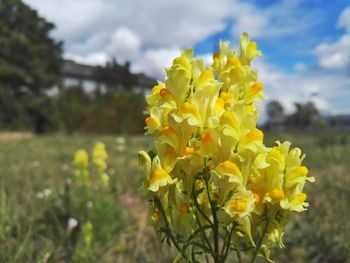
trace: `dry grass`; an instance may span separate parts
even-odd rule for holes
[[[10,141],[17,140],[30,139],[34,137],[34,135],[30,132],[1,132],[0,135],[0,141]]]

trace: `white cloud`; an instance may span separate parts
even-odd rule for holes
[[[287,113],[291,113],[295,110],[294,105],[295,102],[300,102],[304,103],[312,100],[320,111],[326,114],[337,112],[345,112],[350,110],[350,104],[346,105],[340,105],[340,103],[350,96],[350,91],[348,88],[350,85],[350,78],[348,78],[342,74],[331,73],[327,74],[322,74],[318,73],[314,75],[299,74],[291,74],[282,71],[272,65],[258,61],[257,60],[256,67],[259,73],[259,80],[264,83],[265,91],[269,98],[262,103],[261,114],[265,117],[265,108],[267,103],[272,100],[277,100],[282,103]]]
[[[330,70],[340,70],[350,68],[350,7],[343,10],[338,19],[337,28],[343,28],[348,31],[336,41],[333,43],[323,43],[317,46],[314,51],[315,54],[318,58],[318,66],[325,69]]]
[[[337,25],[338,28],[345,28],[349,33],[350,31],[350,7],[349,7],[344,10],[343,11],[339,17]]]
[[[103,1],[89,0],[77,0],[73,1],[69,0],[52,1],[32,0],[25,0],[26,3],[38,10],[39,14],[45,17],[56,24],[57,28],[54,34],[57,37],[66,40],[81,38],[87,34],[91,34],[92,29],[96,28],[96,25],[104,11],[105,7]]]
[[[307,70],[307,66],[303,63],[299,62],[300,63],[296,63],[294,66],[294,69],[297,73],[301,73]]]
[[[78,63],[90,65],[98,65],[102,66],[106,64],[106,63],[110,58],[103,52],[96,52],[94,53],[90,53],[87,55],[83,56],[70,53],[65,54],[65,58],[68,59],[70,59]]]
[[[325,56],[323,55],[319,60],[319,64],[322,68],[329,69],[343,69],[349,64],[350,60],[350,58],[347,52],[343,52],[339,51],[341,52],[335,52],[331,54]]]
[[[101,0],[62,0],[58,1],[24,0],[30,5],[37,9],[40,14],[57,25],[57,29],[53,33],[54,37],[65,40],[65,57],[75,58],[80,62],[95,63],[100,64],[108,58],[115,57],[121,64],[127,60],[131,62],[133,70],[143,71],[156,77],[161,75],[165,64],[160,63],[170,61],[169,54],[173,54],[181,47],[187,47],[206,38],[214,33],[222,31],[226,25],[225,20],[230,14],[232,7],[232,0],[221,0],[216,2],[209,0],[195,0],[191,1],[185,0],[172,1],[154,0],[136,0],[132,1],[118,0],[113,1]]]
[[[185,0],[172,1],[154,0],[145,1],[141,0],[128,1],[122,0],[111,1],[97,0],[77,0],[73,1],[69,0],[53,1],[31,0],[25,0],[25,2],[38,9],[40,14],[52,21],[58,26],[55,34],[58,38],[62,38],[67,41],[67,46],[81,42],[85,42],[88,37],[97,33],[103,32],[112,34],[120,27],[124,27],[134,32],[142,41],[145,47],[184,46],[189,45],[201,40],[215,32],[221,31],[225,27],[224,19],[229,16],[232,4],[230,0],[222,0],[217,2],[208,0],[195,0],[191,1]]]
[[[141,41],[137,35],[127,28],[123,27],[121,27],[114,32],[109,43],[106,48],[106,52],[109,54],[114,55],[123,62],[127,60],[132,60],[138,57],[138,56],[140,52],[141,45]]]
[[[269,23],[268,16],[264,14],[252,5],[247,3],[241,3],[236,1],[231,13],[233,18],[235,22],[232,29],[234,35],[238,37],[244,32],[248,32],[253,37],[259,37],[265,33],[265,30]]]
[[[82,42],[76,42],[72,44],[69,44],[69,48],[66,48],[65,52],[84,55],[88,54],[92,52],[100,51],[105,48],[107,42],[107,45],[110,41],[111,35],[106,33],[107,32],[98,32],[95,34],[93,34],[86,38],[86,40]]]
[[[350,64],[350,33],[347,33],[334,43],[328,44],[322,44],[318,45],[315,49],[315,53],[318,58],[318,64],[321,68],[333,70],[331,69],[346,69]]]
[[[156,50],[160,50],[163,56],[166,50],[177,48],[191,46],[207,37],[223,30],[226,25],[226,19],[232,19],[234,23],[232,30],[235,36],[239,36],[244,31],[248,31],[253,38],[262,37],[280,36],[298,32],[303,28],[313,25],[315,18],[309,19],[312,15],[304,14],[301,18],[297,12],[301,1],[282,1],[264,9],[259,9],[252,4],[241,0],[220,0],[216,1],[206,0],[179,0],[175,1],[153,0],[135,0],[131,1],[121,0],[110,1],[106,0],[53,0],[49,1],[35,0],[24,0],[29,4],[38,9],[40,14],[54,22],[57,26],[54,36],[65,41],[65,52],[71,56],[75,56],[90,63],[96,58],[96,63],[103,61],[101,53],[105,53],[105,57],[114,57],[120,62],[130,61],[138,71],[154,72],[158,76],[164,65],[155,70],[157,64],[150,56]],[[144,62],[149,61],[150,65]]]
[[[307,10],[307,12],[301,8],[303,1],[299,0],[290,1],[287,0],[283,1],[279,1],[265,9],[260,9],[249,3],[241,1],[236,1],[232,11],[232,18],[237,22],[233,25],[232,32],[238,38],[242,32],[249,32],[250,35],[255,38],[281,38],[285,36],[295,35],[299,35],[304,32],[320,23],[323,19],[321,15],[316,14],[317,11]]]
[[[167,49],[163,48],[164,49],[151,49],[144,52],[141,57],[134,62],[131,68],[132,72],[143,72],[150,76],[152,76],[160,80],[164,80],[165,74],[165,67],[171,66],[171,62],[175,57],[180,55],[180,50],[177,48],[171,48]]]

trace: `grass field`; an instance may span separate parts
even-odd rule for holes
[[[137,191],[142,179],[137,170],[137,152],[141,149],[148,149],[150,145],[149,139],[142,137],[93,136],[81,135],[65,136],[61,135],[20,138],[0,140],[0,262],[172,262],[173,251],[169,252],[165,247],[161,254],[151,228],[146,227],[147,216],[145,211],[147,204]],[[301,147],[307,156],[305,162],[310,168],[311,175],[316,177],[317,182],[308,187],[310,210],[295,217],[292,223],[288,225],[285,236],[285,244],[287,248],[282,251],[276,250],[273,255],[277,262],[350,262],[350,135],[323,134],[317,135],[270,134],[266,140],[270,146],[276,138],[291,140],[295,146]],[[106,190],[94,189],[92,194],[86,195],[84,191],[74,189],[72,157],[75,151],[80,148],[85,148],[90,151],[97,140],[106,143],[109,155],[108,172],[111,177],[110,188]],[[70,228],[73,218],[78,221],[76,227]]]

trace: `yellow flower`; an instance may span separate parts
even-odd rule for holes
[[[147,189],[152,192],[161,194],[162,195],[167,191],[169,186],[175,184],[177,181],[177,179],[173,179],[166,170],[162,167],[158,156],[155,156],[152,162],[152,166],[150,170],[150,174],[145,178],[149,178],[149,179],[147,183]]]
[[[263,85],[261,82],[257,82],[250,86],[250,87],[247,91],[245,95],[246,104],[247,103],[251,103],[256,101],[260,101],[262,97],[265,97],[265,95],[263,92]]]
[[[253,196],[252,192],[247,190],[242,187],[237,187],[231,199],[226,202],[223,208],[227,216],[233,220],[237,220],[240,224],[240,229],[245,233],[251,241],[253,245],[254,243],[251,234],[251,225],[250,227],[251,213],[253,212],[255,205],[255,200]]]
[[[291,194],[291,195],[287,200],[281,201],[281,207],[284,209],[292,211],[300,212],[304,211],[308,207],[308,203],[306,202],[307,196],[306,194],[301,192],[302,193]]]
[[[273,190],[268,193],[269,197],[274,201],[278,201],[278,202],[286,197],[285,196],[285,195],[282,189],[276,188],[273,189]]]
[[[108,155],[106,151],[106,147],[104,143],[99,142],[95,144],[95,145],[92,152],[92,156],[93,162],[97,168],[97,171],[98,175],[100,178],[102,185],[107,186],[109,181],[109,177],[105,172],[107,168],[107,163],[106,161],[108,157]]]
[[[234,189],[237,185],[241,185],[243,180],[241,171],[235,163],[229,160],[225,160],[227,161],[221,162],[213,171],[212,169],[212,173],[216,179],[219,191],[219,198],[218,203],[221,204],[224,202],[227,195],[230,191]]]
[[[234,227],[232,237],[233,242],[244,236],[239,242],[251,242],[245,246],[255,245],[256,239],[266,233],[266,238],[256,244],[263,245],[257,251],[263,251],[267,254],[272,243],[282,244],[283,229],[289,212],[300,212],[306,209],[308,205],[304,185],[315,180],[308,175],[308,169],[301,164],[305,156],[298,147],[291,149],[291,142],[279,142],[273,147],[266,147],[264,143],[264,132],[257,128],[259,101],[267,96],[263,93],[264,85],[258,79],[257,71],[250,67],[252,60],[261,55],[255,42],[250,40],[248,34],[244,33],[241,38],[239,54],[232,49],[228,41],[220,41],[220,51],[214,53],[212,66],[205,66],[203,60],[193,56],[193,48],[182,51],[180,56],[174,59],[171,66],[166,69],[166,78],[165,83],[159,81],[147,98],[146,134],[151,134],[155,137],[151,157],[145,152],[139,152],[139,166],[145,178],[144,187],[151,203],[151,212],[150,221],[160,235],[169,224],[169,230],[180,244],[188,246],[183,252],[187,255],[192,245],[186,240],[196,233],[212,236],[214,231],[211,226],[219,223],[229,231]],[[159,205],[163,205],[162,210],[168,222],[161,218]],[[268,219],[267,232],[263,234],[264,226]],[[198,232],[201,225],[210,227]]]
[[[88,154],[85,149],[81,149],[77,151],[76,152],[74,156],[74,164],[79,167],[82,168],[86,168],[88,165]]]
[[[192,69],[193,49],[187,49],[182,53],[180,57],[175,58],[173,62],[171,67],[166,69],[167,75],[168,77],[165,83],[165,85],[171,94],[175,94],[174,98],[177,103],[177,105],[181,105],[184,101],[188,92],[189,88],[190,81],[192,76]]]
[[[279,227],[273,227],[269,229],[268,230],[268,239],[271,243],[276,244],[280,247],[282,248],[284,247],[283,240],[284,232],[282,231],[283,229],[281,225],[277,226]]]
[[[149,177],[150,175],[152,162],[151,159],[148,154],[144,151],[140,151],[138,154],[138,157],[139,169],[143,174],[146,178],[147,180],[151,179]]]
[[[242,182],[242,175],[240,170],[235,163],[229,160],[226,160],[218,165],[214,171],[218,176],[220,178],[224,178],[222,177],[226,176],[229,178],[229,182],[233,182],[240,183]]]
[[[219,143],[219,137],[216,131],[214,130],[209,130],[209,129],[202,132],[200,139],[200,147],[199,154],[204,157],[211,157],[216,155],[219,148],[220,147]]]
[[[247,33],[243,33],[242,37],[241,35],[240,55],[240,61],[245,65],[250,65],[250,63],[255,57],[260,56],[261,56],[261,51],[257,50],[257,46],[255,42],[251,42]]]
[[[78,183],[88,187],[90,186],[89,167],[89,160],[88,153],[83,149],[79,149],[79,150],[75,152],[74,157],[74,161],[73,161],[76,166],[75,175],[78,180]]]
[[[150,116],[148,116],[145,120],[147,130],[146,134],[150,134],[161,130],[162,128],[162,113],[160,108],[156,107],[152,107],[150,111]]]

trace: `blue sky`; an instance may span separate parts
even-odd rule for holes
[[[175,1],[153,0],[74,0],[52,0],[48,1],[36,0],[23,0],[38,11],[40,15],[55,23],[57,28],[53,33],[54,37],[65,42],[64,56],[82,63],[93,64],[103,64],[113,56],[120,62],[130,61],[133,72],[142,72],[159,79],[164,79],[164,68],[170,64],[172,58],[180,53],[178,49],[193,46],[197,56],[203,56],[206,61],[210,61],[210,54],[216,49],[220,39],[230,40],[233,47],[237,47],[240,34],[247,31],[263,53],[263,57],[257,60],[254,65],[258,70],[261,81],[264,83],[269,100],[276,99],[282,102],[287,112],[292,112],[294,108],[293,103],[312,100],[323,113],[328,114],[350,113],[350,1],[340,0],[286,0],[282,1],[262,0],[250,0],[246,1],[234,0],[179,0]],[[262,115],[265,106],[266,102],[262,106]]]

